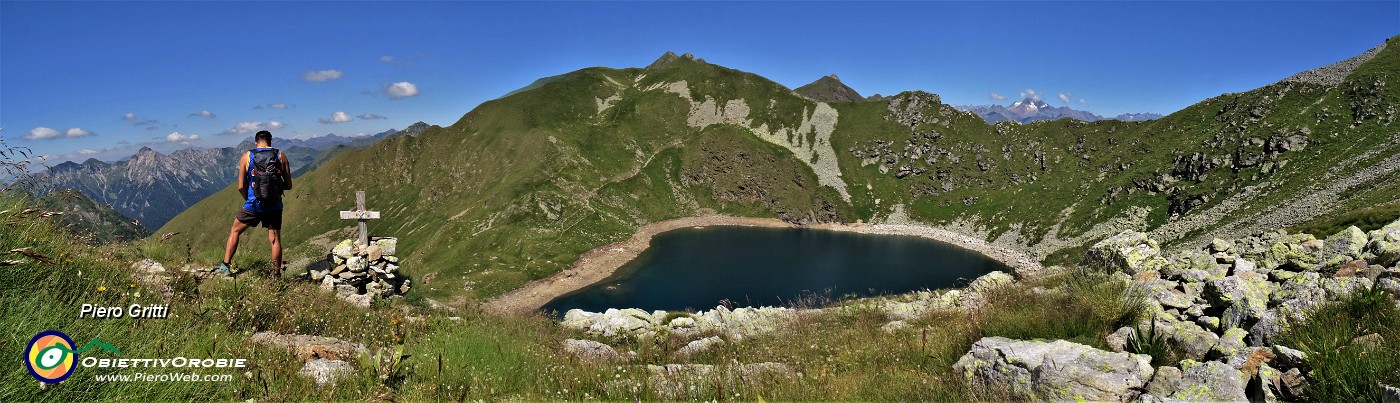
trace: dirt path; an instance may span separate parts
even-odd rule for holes
[[[507,315],[521,315],[533,312],[554,298],[590,285],[607,278],[623,265],[635,258],[648,247],[653,236],[666,231],[688,227],[723,226],[740,226],[778,228],[808,228],[869,234],[918,236],[951,244],[980,253],[1010,266],[1019,274],[1031,273],[1040,270],[1040,263],[1022,252],[992,245],[980,239],[937,228],[913,225],[883,224],[820,224],[801,226],[776,219],[726,216],[722,215],[706,215],[658,222],[643,226],[629,239],[596,248],[585,253],[569,268],[542,279],[537,280],[487,301],[483,307],[488,312]]]

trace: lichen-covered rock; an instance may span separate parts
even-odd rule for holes
[[[1246,383],[1238,371],[1224,363],[1213,361],[1203,363],[1186,360],[1181,363],[1183,373],[1177,389],[1168,398],[1184,401],[1233,402],[1244,402],[1248,401],[1245,391]]]
[[[1198,359],[1203,359],[1219,341],[1219,336],[1212,332],[1206,330],[1192,322],[1178,321],[1165,328],[1158,323],[1156,331],[1160,334],[1165,335],[1170,343],[1182,351],[1187,358]]]
[[[1157,368],[1152,380],[1146,385],[1146,393],[1155,396],[1169,396],[1180,388],[1178,386],[1184,373],[1178,368],[1173,366],[1162,366]]]
[[[1242,350],[1246,348],[1245,339],[1248,335],[1248,332],[1239,328],[1229,328],[1222,334],[1218,343],[1213,347],[1208,357],[1229,357],[1234,356]]]
[[[567,339],[562,342],[564,352],[585,361],[615,361],[622,360],[622,356],[612,347],[606,344],[590,340],[571,339]]]
[[[973,280],[965,289],[970,292],[984,292],[1014,283],[1014,276],[1000,271],[992,271]]]
[[[1215,238],[1210,242],[1209,247],[1211,252],[1222,253],[1235,253],[1235,247],[1234,242],[1223,240],[1219,238]]]
[[[1203,295],[1213,306],[1226,308],[1220,318],[1222,328],[1241,327],[1258,320],[1267,310],[1270,296],[1273,292],[1275,285],[1266,280],[1263,276],[1256,273],[1244,273],[1207,282]]]
[[[378,247],[383,255],[396,255],[397,243],[397,238],[391,237],[380,237],[370,242],[374,245]]]
[[[1136,274],[1140,272],[1156,270],[1167,262],[1160,255],[1160,248],[1156,241],[1148,238],[1147,234],[1129,230],[1105,239],[1092,246],[1087,253],[1088,260],[1096,266],[1110,270],[1123,272],[1129,274]]]
[[[598,313],[584,311],[580,309],[569,309],[560,324],[566,328],[581,329],[589,329],[602,315]]]
[[[1230,275],[1237,275],[1243,273],[1248,273],[1259,272],[1259,270],[1254,262],[1246,259],[1238,259],[1233,262]]]
[[[1226,276],[1230,266],[1217,263],[1217,259],[1202,251],[1186,251],[1174,255],[1162,268],[1163,275],[1169,279],[1190,282],[1203,282],[1218,279]]]
[[[1369,241],[1367,234],[1355,226],[1351,226],[1346,229],[1331,236],[1325,239],[1326,246],[1326,250],[1334,254],[1355,257],[1360,255]]]
[[[1320,284],[1321,288],[1327,293],[1327,298],[1331,300],[1338,300],[1346,298],[1354,293],[1370,289],[1373,283],[1369,278],[1363,277],[1329,277],[1321,279]]]
[[[1378,287],[1383,290],[1392,295],[1393,298],[1400,299],[1400,278],[1378,278],[1377,283]]]
[[[1283,313],[1281,308],[1274,308],[1262,315],[1256,323],[1250,327],[1247,339],[1247,344],[1251,346],[1263,346],[1267,345],[1276,339],[1287,328],[1288,322],[1288,317]]]
[[[342,259],[348,259],[354,255],[355,249],[351,240],[344,240],[332,249],[332,254],[336,257]]]
[[[1365,251],[1375,256],[1370,259],[1370,263],[1379,265],[1384,267],[1388,267],[1400,261],[1400,219],[1387,225],[1380,229],[1372,231],[1368,234],[1369,241]]]
[[[954,366],[973,387],[991,389],[1006,393],[1015,398],[1035,400],[1060,400],[1126,401],[1135,397],[1140,389],[1153,377],[1154,369],[1150,364],[1150,357],[1144,354],[1113,353],[1062,340],[1046,342],[1013,340],[1000,337],[987,337],[978,341]]]

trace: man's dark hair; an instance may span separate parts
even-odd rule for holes
[[[272,134],[268,131],[264,130],[256,133],[255,136],[255,142],[264,142],[270,146],[272,142]]]

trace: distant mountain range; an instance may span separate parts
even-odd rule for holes
[[[1110,118],[1103,117],[1087,111],[1078,110],[1067,107],[1058,107],[1052,106],[1040,99],[1027,98],[1007,106],[997,105],[982,105],[958,106],[957,109],[972,112],[981,117],[991,125],[1002,121],[1012,121],[1020,123],[1027,123],[1046,120],[1054,120],[1067,117],[1073,119],[1083,121],[1113,120],[1128,121],[1145,121],[1159,119],[1164,115],[1152,113],[1126,113]]]
[[[1020,123],[1027,123],[1045,120],[1054,120],[1066,117],[1082,121],[1114,120],[1127,121],[1145,121],[1159,119],[1164,115],[1152,113],[1128,113],[1108,118],[1086,111],[1077,110],[1067,107],[1054,107],[1039,99],[1027,98],[1007,106],[991,105],[959,106],[958,109],[973,112],[991,124],[1003,121],[1014,121]],[[857,91],[841,82],[837,75],[833,74],[794,89],[795,93],[805,98],[819,102],[837,103],[844,102],[877,101],[884,98],[878,94],[867,97],[861,96]],[[669,62],[675,58],[664,57],[657,63]]]
[[[81,163],[64,162],[34,175],[25,186],[33,196],[42,197],[68,189],[75,190],[95,202],[109,207],[126,218],[118,222],[130,221],[146,228],[159,228],[176,215],[195,203],[235,182],[237,160],[254,145],[251,138],[234,147],[206,149],[198,148],[181,149],[166,155],[144,146],[128,158],[113,162],[89,159]],[[419,121],[403,130],[390,130],[370,136],[352,137],[332,134],[308,139],[275,139],[273,144],[288,156],[294,175],[300,175],[342,151],[366,147],[385,138],[402,134],[417,135],[429,126]],[[102,233],[111,231],[88,229],[88,232]],[[74,195],[68,194],[64,197],[71,200]]]

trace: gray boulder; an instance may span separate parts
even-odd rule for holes
[[[1004,392],[1015,398],[1035,400],[1068,400],[1125,401],[1133,399],[1152,377],[1154,370],[1150,363],[1150,356],[1144,354],[1114,353],[1063,340],[1049,341],[1025,341],[996,337],[986,337],[975,343],[969,352],[954,365],[955,369],[962,371],[968,383],[974,387]]]
[[[713,336],[704,338],[692,341],[675,352],[676,356],[687,357],[702,352],[707,351],[713,348],[724,344],[724,342],[719,336]]]
[[[1172,366],[1162,366],[1157,368],[1156,372],[1151,380],[1146,387],[1146,393],[1155,396],[1169,396],[1179,389],[1179,385],[1182,379],[1183,373],[1179,368]]]
[[[621,360],[622,356],[611,346],[598,342],[590,340],[567,339],[563,341],[563,350],[570,355],[574,356],[585,361],[614,361]]]
[[[1183,374],[1176,390],[1168,398],[1182,401],[1237,402],[1244,402],[1248,401],[1245,391],[1246,381],[1241,377],[1240,372],[1224,363],[1213,361],[1203,363],[1187,360],[1182,362]]]
[[[328,359],[316,359],[311,361],[306,362],[304,366],[298,371],[298,375],[313,379],[319,385],[334,384],[336,381],[354,373],[353,367],[345,361]]]
[[[1369,242],[1366,247],[1366,251],[1374,256],[1370,262],[1384,267],[1388,267],[1400,261],[1400,221],[1396,221],[1391,223],[1380,229],[1372,231],[1368,234]]]
[[[1219,336],[1192,322],[1178,321],[1164,327],[1160,321],[1155,330],[1160,334],[1165,335],[1170,343],[1184,353],[1187,358],[1196,359],[1203,359],[1219,342]]]

